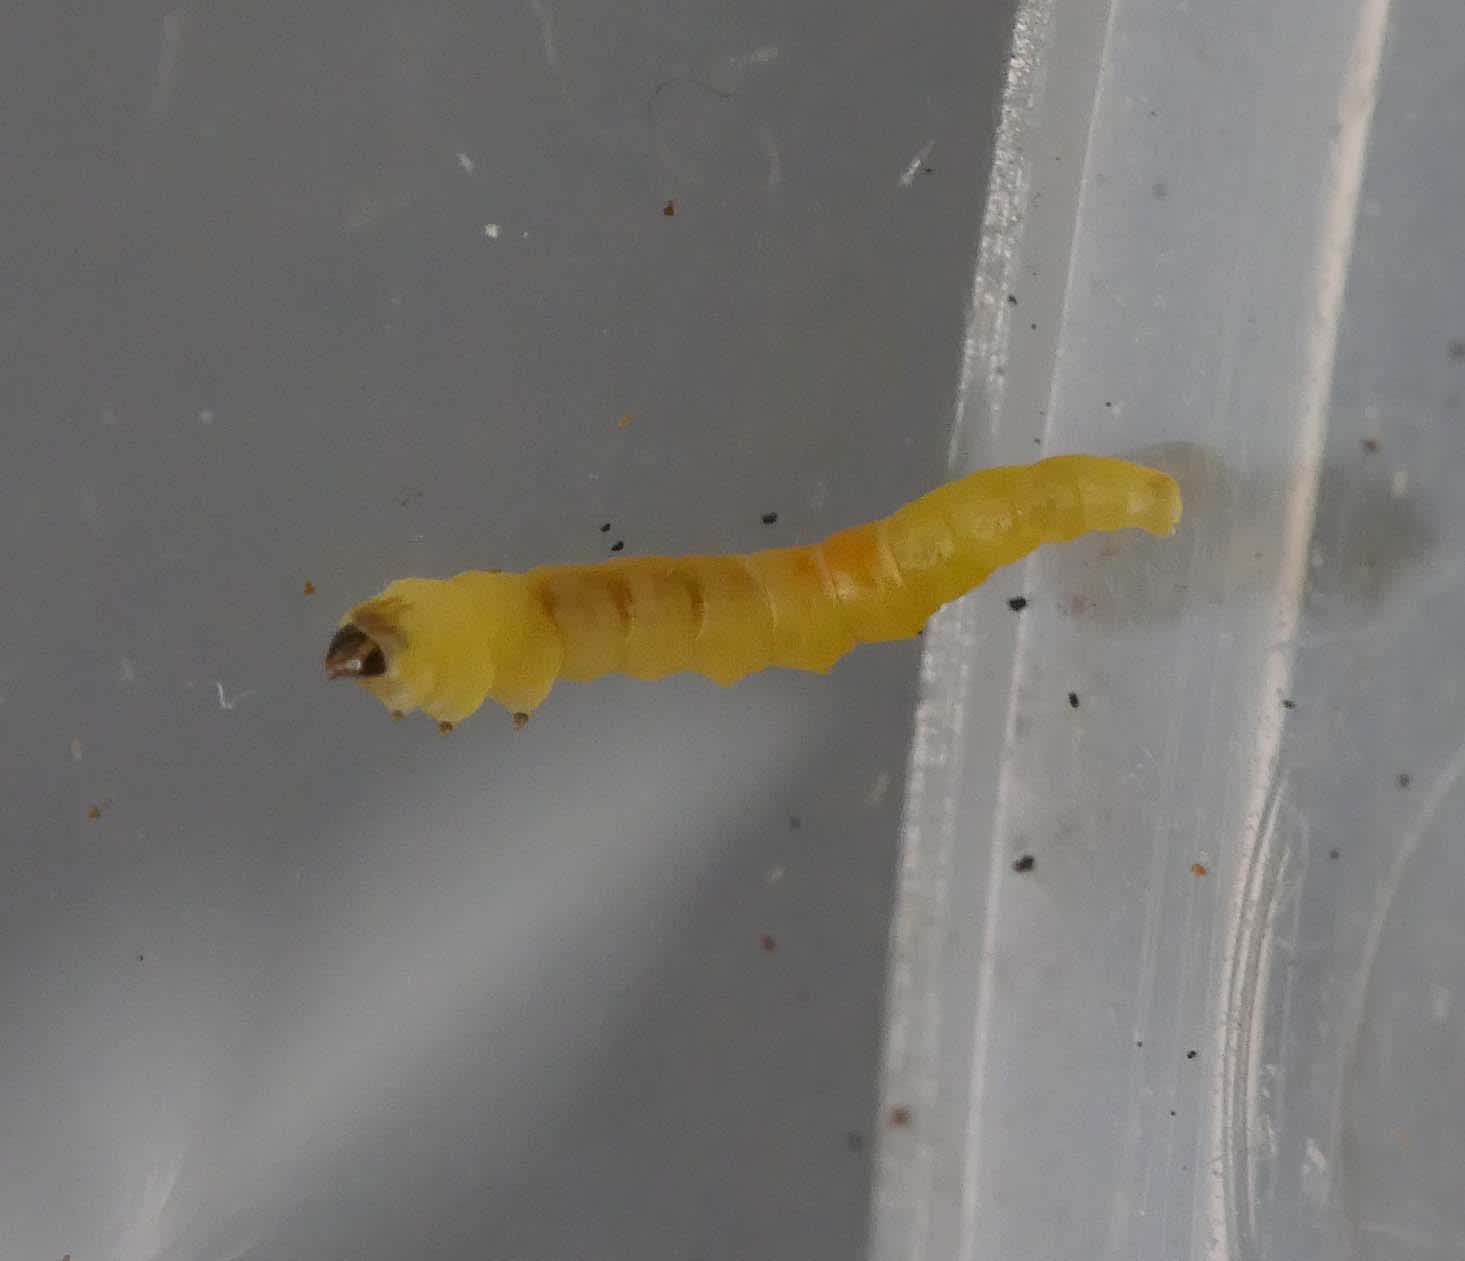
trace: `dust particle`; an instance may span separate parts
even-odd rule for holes
[[[625,546],[624,540],[618,540],[611,545],[610,550],[612,552],[619,552],[623,550]]]
[[[1328,856],[1330,860],[1337,860],[1340,856],[1340,850],[1336,848],[1331,848],[1328,852]]]
[[[1378,452],[1380,448],[1380,443],[1378,439],[1373,437],[1366,437],[1362,439],[1362,446],[1365,452],[1369,454],[1373,454]]]
[[[1283,699],[1281,703],[1284,709],[1289,710],[1295,710],[1296,706],[1296,702],[1291,699]]]
[[[911,1109],[904,1105],[897,1105],[890,1110],[889,1116],[890,1124],[894,1127],[904,1127],[909,1125],[911,1120]]]
[[[1208,873],[1208,868],[1202,863],[1197,862],[1192,864],[1190,869],[1192,874],[1197,877],[1205,877]]]
[[[1014,307],[1018,306],[1018,297],[1014,294],[1008,294],[1006,298],[1007,304]]]
[[[612,522],[605,522],[599,527],[600,533],[607,533],[612,529]]]
[[[1071,690],[1068,694],[1068,703],[1072,709],[1076,709],[1080,707],[1080,699],[1078,694]]]
[[[664,204],[662,212],[665,217],[674,217],[676,213],[676,205],[674,200],[669,200]]]
[[[802,820],[800,816],[791,814],[788,818],[788,826],[790,831],[797,831],[801,829],[802,825]]]
[[[450,721],[444,720],[439,722],[438,726],[441,734],[446,735],[451,734],[454,730],[454,724]]]
[[[1401,771],[1396,777],[1396,784],[1399,789],[1404,790],[1409,789],[1412,783],[1412,777],[1408,771]]]
[[[778,512],[766,512],[761,515],[761,522],[765,525],[771,525],[777,523],[778,519]]]
[[[1186,1056],[1186,1060],[1195,1060],[1198,1056],[1198,1051],[1193,1049],[1187,1051]]]
[[[1029,602],[1026,597],[1019,595],[1010,598],[1007,602],[1009,609],[1015,612],[1020,612],[1027,608]]]
[[[527,724],[529,720],[529,714],[522,711],[515,711],[512,716],[512,723],[514,730],[522,730]]]
[[[1018,873],[1027,873],[1033,871],[1036,865],[1035,857],[1031,854],[1023,854],[1014,860],[1012,864],[1012,869]]]

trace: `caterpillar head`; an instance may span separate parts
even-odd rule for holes
[[[485,571],[463,574],[452,580],[403,579],[348,612],[330,642],[323,662],[328,678],[354,678],[395,714],[420,709],[441,723],[457,724],[490,698],[514,713],[531,713],[548,692],[560,667],[559,639],[518,576]]]
[[[385,655],[380,645],[354,623],[346,622],[334,635],[328,647],[324,663],[328,678],[355,678],[362,679],[380,677],[387,671]]]
[[[428,635],[414,632],[416,620],[414,602],[388,591],[351,609],[333,636],[324,657],[326,677],[354,679],[396,714],[421,708],[438,717],[435,711],[440,706]]]

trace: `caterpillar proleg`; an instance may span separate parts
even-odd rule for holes
[[[468,571],[447,579],[402,578],[346,614],[324,657],[327,676],[355,678],[396,714],[421,709],[444,725],[460,722],[490,699],[522,719],[541,704],[559,678],[585,682],[614,671],[646,679],[691,670],[724,685],[770,666],[825,672],[856,645],[914,637],[937,609],[981,584],[997,568],[1017,561],[1040,545],[1071,540],[1088,532],[1138,528],[1159,536],[1171,534],[1182,513],[1179,487],[1166,473],[1116,459],[1072,454],[1021,466],[981,470],[938,488],[880,520],[837,533],[820,543],[737,555],[614,558],[597,564],[544,566],[524,572]]]

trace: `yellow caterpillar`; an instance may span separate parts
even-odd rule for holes
[[[1157,535],[1171,534],[1182,512],[1176,481],[1162,472],[1115,459],[1073,454],[1022,466],[981,470],[932,491],[881,520],[835,534],[818,544],[723,556],[616,558],[598,564],[545,566],[522,573],[468,571],[446,580],[403,578],[346,614],[324,657],[327,676],[356,678],[396,714],[422,709],[447,730],[492,699],[522,723],[542,703],[559,677],[585,682],[614,671],[647,679],[692,670],[724,685],[769,666],[824,672],[856,645],[913,637],[937,609],[981,584],[995,568],[1015,562],[1042,544],[1068,541],[1088,532],[1136,527]]]

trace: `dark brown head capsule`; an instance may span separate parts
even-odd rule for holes
[[[359,627],[349,623],[337,630],[330,643],[324,661],[326,673],[329,678],[365,678],[382,676],[386,671],[386,659],[381,647]]]

